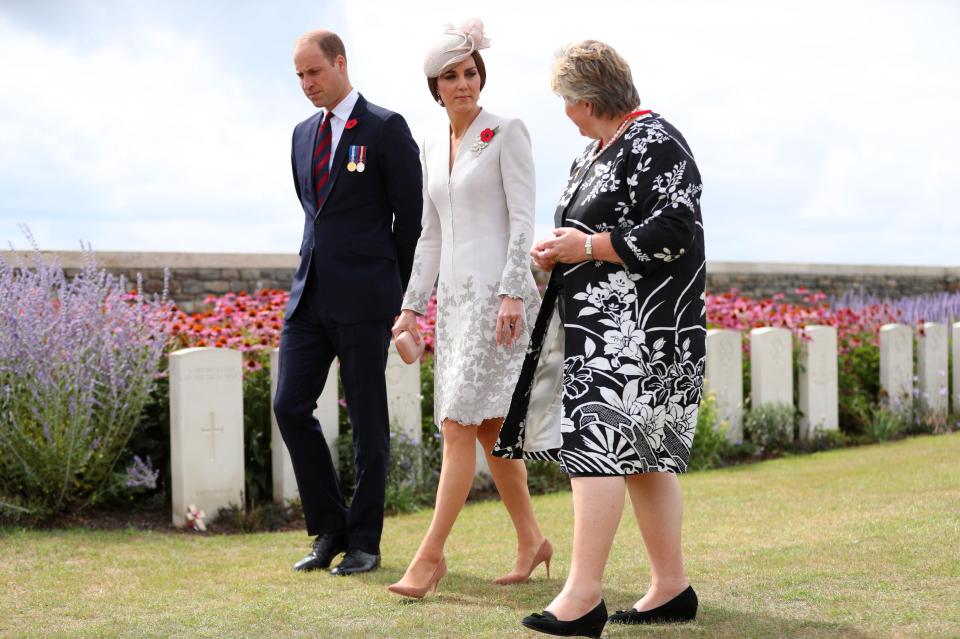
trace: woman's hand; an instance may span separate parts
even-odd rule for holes
[[[545,242],[539,242],[533,246],[530,253],[535,265],[542,271],[547,272],[551,272],[555,266],[556,262],[551,258],[543,257],[542,253],[545,249],[543,245]]]
[[[421,343],[421,336],[419,332],[416,319],[418,315],[413,311],[405,308],[395,322],[391,330],[393,338],[396,339],[402,332],[406,331],[411,334],[418,345]]]
[[[510,347],[521,335],[524,308],[522,299],[512,298],[508,296],[503,296],[497,318],[495,339],[498,345]]]
[[[576,229],[564,227],[554,229],[553,233],[555,237],[539,242],[531,253],[536,263],[545,262],[573,264],[579,263],[587,260],[585,249],[586,234]],[[534,256],[534,252],[539,253]]]

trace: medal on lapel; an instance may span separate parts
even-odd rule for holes
[[[353,172],[357,170],[358,148],[356,145],[351,145],[348,150],[349,162],[348,160],[347,169],[349,172]]]
[[[365,163],[367,146],[358,146],[358,160],[356,164],[356,168],[357,172],[364,172],[365,168]]]

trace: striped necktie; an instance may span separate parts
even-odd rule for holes
[[[332,112],[328,110],[318,130],[317,142],[313,156],[313,178],[318,210],[322,205],[326,196],[324,189],[330,177],[330,156],[332,149],[332,133],[330,123]]]

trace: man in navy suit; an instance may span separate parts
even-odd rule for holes
[[[422,177],[418,149],[402,116],[368,102],[352,88],[348,75],[346,53],[340,37],[328,31],[311,31],[300,37],[295,47],[294,62],[303,92],[320,111],[294,127],[292,157],[294,184],[304,212],[304,231],[281,338],[277,389],[273,408],[294,468],[309,535],[316,535],[312,552],[294,566],[295,570],[325,569],[340,552],[347,555],[331,573],[344,576],[378,568],[390,440],[385,371],[391,325],[399,311],[421,229]],[[334,358],[338,358],[353,433],[356,467],[356,488],[351,505],[347,507],[327,443],[313,412]]]

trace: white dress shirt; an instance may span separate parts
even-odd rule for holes
[[[359,97],[357,90],[353,88],[348,95],[339,102],[332,110],[332,116],[330,120],[331,134],[331,150],[329,158],[330,169],[332,172],[332,163],[336,152],[337,146],[344,130],[346,122],[349,119]]]

